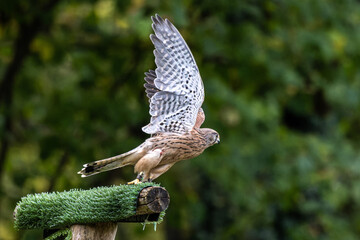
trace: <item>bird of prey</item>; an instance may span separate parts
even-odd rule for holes
[[[150,111],[151,119],[149,124],[141,129],[146,133],[151,134],[150,138],[134,149],[123,154],[86,164],[82,170],[78,172],[83,178],[102,172],[129,165],[134,165],[135,173],[138,173],[137,178],[128,184],[136,184],[140,182],[152,181],[168,170],[178,161],[194,158],[199,155],[208,147],[220,142],[219,134],[215,130],[207,128],[200,128],[205,119],[205,115],[201,106],[204,100],[204,86],[194,58],[184,39],[172,23],[167,19],[163,19],[157,14],[152,17],[152,27],[155,34],[151,34],[150,38],[155,47],[154,53],[156,68],[145,73],[145,90],[150,103]]]

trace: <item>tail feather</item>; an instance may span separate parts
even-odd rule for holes
[[[142,145],[140,145],[140,146],[126,153],[122,154],[112,157],[85,164],[84,163],[84,168],[77,173],[82,175],[80,176],[82,177],[86,177],[97,174],[101,172],[108,171],[116,168],[120,168],[126,166],[126,165],[135,164],[144,154],[142,150]]]

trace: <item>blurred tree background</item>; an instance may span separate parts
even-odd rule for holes
[[[59,0],[17,1],[0,0],[0,228],[0,239],[41,239],[41,231],[14,231],[12,213],[17,201],[26,194],[48,191],[56,191],[124,183],[135,178],[132,166],[83,179],[76,174],[84,163],[112,156],[130,150],[148,137],[140,128],[149,122],[148,105],[143,86],[144,71],[155,68],[152,44],[148,36],[152,32],[150,16],[157,13],[170,19],[180,31],[190,47],[197,62],[204,82],[206,95],[204,105],[206,120],[203,126],[215,129],[221,134],[221,144],[212,147],[195,159],[179,163],[156,181],[167,188],[171,196],[171,203],[164,221],[155,233],[149,225],[143,232],[141,224],[119,224],[118,239],[246,239],[250,240],[287,239],[357,239],[360,234],[360,73],[360,2],[355,0],[265,0],[219,1],[201,0],[172,1],[158,0]]]

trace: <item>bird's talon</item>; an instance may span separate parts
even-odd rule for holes
[[[137,177],[136,179],[132,181],[127,183],[127,185],[133,185],[141,183],[141,182]]]

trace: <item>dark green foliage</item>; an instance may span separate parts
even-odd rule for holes
[[[150,183],[143,183],[135,185],[124,185],[108,187],[99,187],[88,190],[73,190],[62,192],[33,194],[23,197],[16,207],[15,222],[15,228],[20,229],[43,229],[62,228],[76,224],[84,224],[104,222],[119,222],[134,215],[136,211],[137,198],[139,193],[144,187],[151,186],[158,186],[158,184]]]
[[[220,134],[222,143],[208,149],[196,159],[177,164],[158,180],[170,193],[171,201],[165,220],[156,234],[160,237],[172,239],[335,239],[357,239],[360,234],[360,88],[360,2],[355,0],[265,0],[133,1],[109,0],[53,1],[57,6],[36,18],[47,7],[46,0],[37,3],[24,0],[0,2],[0,89],[11,101],[0,94],[0,164],[1,184],[0,239],[10,235],[14,238],[35,239],[40,238],[28,235],[23,236],[13,231],[12,210],[21,197],[30,193],[123,183],[135,178],[131,167],[104,173],[82,180],[76,173],[84,163],[122,153],[135,147],[148,137],[140,128],[149,122],[148,103],[144,91],[143,72],[154,68],[153,47],[148,37],[151,32],[150,17],[156,13],[168,18],[178,27],[191,49],[198,64],[205,88],[204,110],[206,115],[204,126],[216,129]],[[14,60],[17,43],[26,42],[21,29],[35,34],[21,64],[17,65],[12,84],[4,84],[4,76]],[[149,239],[155,233],[148,229],[143,233],[137,232],[141,225],[119,226],[119,238],[130,239],[140,235]],[[43,22],[39,26],[31,24],[35,18]],[[2,90],[3,85],[12,91]]]

